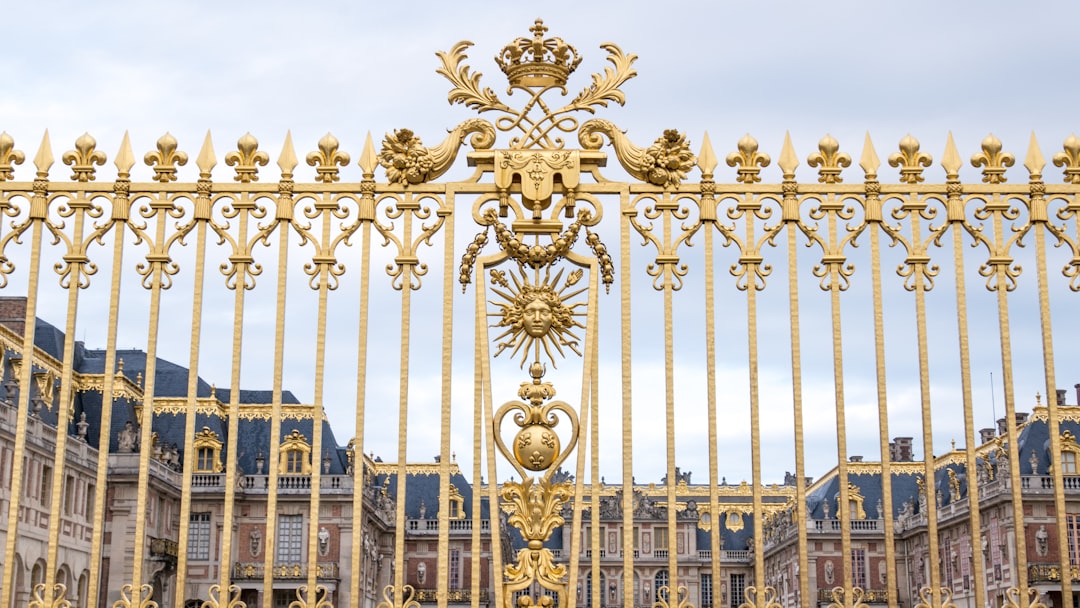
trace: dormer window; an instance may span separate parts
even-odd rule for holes
[[[1062,433],[1061,440],[1061,453],[1062,475],[1075,475],[1080,474],[1080,463],[1080,446],[1077,445],[1075,437],[1072,432],[1067,430]]]
[[[285,439],[280,446],[279,467],[279,474],[290,475],[311,474],[310,458],[311,448],[306,439],[299,431],[294,429]]]
[[[202,430],[195,435],[193,446],[196,457],[195,473],[221,473],[224,469],[220,459],[222,443],[218,435],[207,427],[204,426]]]

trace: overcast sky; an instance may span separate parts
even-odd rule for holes
[[[722,159],[747,132],[776,160],[787,130],[802,160],[799,180],[816,180],[804,161],[827,132],[857,161],[868,131],[884,160],[910,132],[934,158],[927,181],[941,182],[940,157],[950,130],[965,161],[992,131],[1019,160],[1009,174],[1014,183],[1027,179],[1021,165],[1032,131],[1049,159],[1078,125],[1074,103],[1080,90],[1072,63],[1077,9],[1073,3],[664,3],[295,3],[22,2],[5,8],[4,86],[0,88],[0,126],[29,157],[16,176],[31,179],[30,161],[46,127],[58,157],[86,130],[111,158],[98,179],[109,179],[122,134],[128,129],[138,159],[168,130],[192,159],[180,179],[195,180],[194,158],[208,129],[219,159],[249,130],[274,160],[289,129],[301,158],[330,130],[354,159],[343,180],[358,181],[357,161],[367,132],[377,140],[393,128],[410,127],[430,146],[473,112],[445,102],[449,84],[435,73],[436,55],[464,38],[473,41],[469,62],[500,95],[506,82],[490,58],[539,18],[585,57],[569,88],[573,94],[606,65],[600,43],[613,42],[637,56],[637,77],[623,86],[628,104],[601,112],[645,146],[668,127],[685,131],[696,153],[706,130]],[[648,251],[635,254],[635,435],[637,480],[658,480],[664,468],[660,453],[663,361],[654,354],[660,336],[659,295],[648,288]],[[790,381],[785,267],[780,265],[762,299],[762,387],[766,421],[766,481],[778,481],[792,469]],[[726,274],[717,277],[722,341],[719,369],[724,445],[722,473],[730,481],[749,477],[744,298]],[[803,280],[809,456],[808,473],[817,477],[836,461],[827,299],[811,277]],[[438,450],[438,348],[441,240],[427,255],[434,268],[415,302],[417,378],[410,393],[410,459],[429,460]],[[845,303],[846,365],[851,453],[877,458],[877,424],[867,301],[868,267],[863,260]],[[700,287],[688,286],[676,325],[680,420],[679,464],[707,480],[703,435],[704,376]],[[396,459],[398,296],[381,270],[375,263],[375,372],[394,381],[370,384],[367,449]],[[934,377],[935,451],[942,452],[953,438],[962,443],[952,282],[944,275],[930,298]],[[894,288],[889,298],[891,434],[919,436],[917,375],[913,371],[913,302],[892,270],[900,260],[893,251],[884,268]],[[355,361],[355,264],[331,299],[330,366],[325,403],[341,444],[352,435]],[[988,426],[1003,410],[995,302],[977,276],[968,282],[972,305],[977,427]],[[1018,408],[1029,409],[1042,386],[1033,265],[1029,258],[1012,306]],[[284,384],[306,402],[313,398],[310,339],[314,299],[299,268],[309,252],[294,247],[289,315],[290,351]],[[269,388],[267,353],[272,352],[273,270],[260,277],[245,314],[244,387]],[[211,272],[200,374],[220,386],[228,385],[232,295]],[[605,440],[618,444],[619,384],[617,290],[602,302],[601,406]],[[1080,379],[1076,350],[1075,297],[1058,271],[1066,258],[1057,250],[1051,266],[1059,386],[1071,386]],[[472,332],[465,323],[455,331],[455,409],[453,448],[467,467],[471,457]],[[166,298],[162,356],[187,365],[190,299],[183,270]],[[104,346],[107,263],[82,297],[77,335],[92,347]],[[129,278],[120,346],[145,348],[145,293]],[[42,316],[62,327],[64,298],[54,284],[43,286]],[[617,449],[603,451],[603,473],[609,482],[621,476]],[[500,360],[505,378],[508,400],[520,379],[516,366]],[[467,324],[472,290],[455,300],[455,314]],[[697,239],[688,282],[700,281],[703,271]],[[457,249],[475,232],[461,214]],[[977,249],[967,252],[970,275],[987,254]],[[231,169],[219,163],[213,178],[231,182]],[[1047,182],[1061,183],[1060,169],[1047,167]],[[263,182],[277,179],[274,163],[262,170]],[[134,179],[147,180],[152,171],[139,163]],[[767,182],[780,180],[775,165],[762,172]],[[730,265],[730,252],[718,255],[718,272]],[[302,165],[297,179],[311,180],[315,170]],[[862,177],[855,166],[843,173],[850,183]],[[801,249],[802,262],[813,262],[820,253]],[[885,166],[881,181],[896,181],[896,171]],[[961,173],[965,181],[979,181],[970,165]],[[717,181],[733,181],[733,171],[723,167]],[[576,404],[573,387],[558,396]],[[26,284],[16,275],[8,294]],[[952,253],[940,260],[949,276]],[[57,163],[54,180],[67,171]]]

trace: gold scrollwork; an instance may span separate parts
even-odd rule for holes
[[[33,597],[28,604],[28,608],[71,608],[71,602],[66,598],[67,586],[59,582],[54,584],[54,593],[50,599],[44,598],[46,586],[47,585],[40,583],[34,586],[33,593]]]
[[[657,599],[653,604],[653,608],[693,608],[693,606],[689,601],[689,595],[688,588],[682,584],[677,587],[676,594],[675,603],[671,604],[671,590],[669,586],[663,585],[657,589]]]
[[[1022,593],[1020,588],[1016,587],[1010,587],[1005,591],[1004,608],[1047,608],[1045,603],[1040,600],[1040,594],[1037,588],[1031,587],[1026,588],[1026,594]],[[955,608],[954,604],[951,608]]]
[[[847,593],[844,587],[838,586],[831,589],[831,595],[832,601],[827,608],[868,608],[865,601],[867,594],[861,587],[853,587],[851,590],[851,600],[848,604],[847,597]]]
[[[394,602],[395,588],[393,585],[386,585],[383,590],[383,600],[376,605],[376,608],[420,608],[420,604],[416,598],[416,592],[413,586],[409,585],[404,585],[402,589],[402,603],[399,607]],[[307,608],[306,605],[302,606],[294,606],[295,602],[288,608]],[[315,608],[328,608],[329,604],[325,607],[320,605]]]
[[[247,608],[246,603],[240,600],[241,590],[238,585],[230,585],[228,588],[228,599],[222,604],[220,585],[214,584],[210,586],[208,593],[208,599],[202,603],[201,608]]]
[[[151,584],[143,584],[140,589],[138,605],[132,604],[131,597],[134,587],[130,584],[126,584],[121,587],[120,592],[121,598],[113,603],[113,608],[158,608],[158,604],[152,599],[153,587]]]
[[[775,588],[770,586],[765,586],[759,596],[757,587],[751,585],[746,587],[744,593],[746,601],[739,606],[739,608],[781,608],[781,604],[777,600],[777,593]]]
[[[915,604],[915,608],[957,608],[956,604],[952,601],[952,590],[947,587],[941,587],[939,591],[941,600],[939,604],[935,604],[933,600],[933,593],[931,587],[925,586],[918,589],[919,602]],[[1018,604],[1012,608],[1021,608]],[[1009,605],[1007,598],[1005,606]],[[1036,608],[1032,606],[1028,608]]]

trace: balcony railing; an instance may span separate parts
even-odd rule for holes
[[[277,494],[307,494],[312,490],[311,475],[280,475],[277,482]],[[351,493],[353,489],[353,477],[346,475],[325,475],[320,476],[320,485],[322,493]],[[252,494],[265,493],[269,491],[270,479],[269,475],[247,475],[240,478],[240,487],[247,493]],[[223,485],[219,486],[203,486],[213,489],[224,489]]]
[[[653,553],[653,557],[659,559],[667,559],[669,556],[669,550],[665,549],[656,549]]]
[[[888,602],[888,591],[884,589],[865,589],[862,601],[865,603],[878,603],[883,604]],[[818,589],[818,602],[834,602],[833,589]],[[843,597],[839,597],[841,604],[843,603]]]
[[[1028,569],[1028,577],[1030,582],[1035,583],[1041,582],[1060,583],[1062,579],[1062,572],[1060,564],[1029,564]],[[1076,582],[1080,582],[1080,566],[1073,565],[1069,567],[1072,581]]]
[[[852,520],[851,519],[849,529],[854,532],[876,532],[883,529],[883,525],[882,520],[870,519]],[[841,520],[837,519],[827,519],[823,520],[813,520],[812,531],[821,532],[839,532],[841,529]]]
[[[406,521],[406,528],[409,532],[423,534],[427,533],[436,534],[439,530],[439,521],[436,519],[426,519],[420,520],[412,519]],[[460,531],[471,531],[473,528],[473,520],[469,519],[450,519],[448,527],[451,532]],[[480,530],[485,531],[490,531],[490,520],[484,519],[480,521]]]
[[[293,563],[289,564],[275,564],[272,568],[273,578],[282,580],[297,579],[305,579],[308,575],[308,568],[306,563]],[[241,580],[262,580],[264,576],[264,566],[263,562],[251,563],[244,563],[238,562],[234,564],[233,578]],[[337,562],[322,562],[317,564],[317,579],[340,579],[339,567]]]
[[[447,603],[469,603],[472,599],[471,589],[449,589],[447,593]],[[437,593],[435,589],[417,589],[415,599],[420,602],[427,602],[433,604],[437,602]],[[480,589],[478,595],[478,602],[487,602],[489,598],[488,590],[484,589]]]

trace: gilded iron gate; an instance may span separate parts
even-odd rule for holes
[[[11,221],[0,237],[0,271],[8,298],[3,328],[6,449],[0,470],[7,514],[2,587],[9,605],[64,606],[262,606],[571,605],[736,606],[910,604],[1041,606],[1055,585],[1070,606],[1080,524],[1068,492],[1078,489],[1074,426],[1080,418],[1056,389],[1051,302],[1080,289],[1080,140],[1070,136],[1051,162],[1064,170],[1064,183],[1044,183],[1045,159],[1033,135],[1023,162],[1027,180],[1006,183],[1016,159],[991,135],[971,158],[982,183],[961,182],[962,159],[950,136],[940,161],[945,183],[923,181],[933,158],[909,135],[887,159],[899,181],[880,183],[881,162],[868,135],[857,163],[828,135],[806,159],[818,182],[796,181],[800,158],[787,138],[776,161],[782,182],[761,181],[772,160],[748,134],[724,159],[735,182],[718,183],[720,161],[706,134],[695,154],[685,133],[670,129],[642,148],[598,112],[620,103],[636,57],[605,44],[609,65],[564,106],[567,80],[581,61],[578,51],[537,24],[496,58],[522,104],[509,106],[464,61],[468,42],[438,55],[454,102],[479,112],[431,148],[406,128],[387,134],[378,152],[370,136],[359,155],[360,182],[344,179],[352,159],[328,133],[306,157],[315,181],[294,180],[300,161],[288,136],[276,161],[280,179],[262,183],[271,157],[247,134],[224,157],[234,179],[212,180],[218,161],[209,133],[195,159],[197,182],[177,181],[190,159],[167,133],[144,158],[153,181],[132,181],[137,159],[125,135],[111,184],[94,180],[106,157],[88,134],[61,156],[71,181],[55,181],[48,133],[33,158],[34,180],[16,180],[26,155],[0,134],[0,209]],[[1002,432],[976,439],[968,280],[989,289],[1004,397]],[[354,439],[339,447],[325,432],[328,349],[339,325],[330,304],[346,280],[357,288],[343,307],[357,318]],[[1034,301],[1046,403],[1031,417],[1045,424],[1045,456],[1015,449],[1034,430],[1016,404],[1010,306],[1025,289]],[[745,330],[750,480],[728,485],[724,467],[742,457],[718,437],[733,389],[717,385],[718,359]],[[876,421],[880,465],[849,458],[844,338],[866,344]],[[891,379],[916,390],[923,460],[912,462],[890,449],[886,332],[898,332],[916,357]],[[299,275],[313,293],[312,403],[302,406],[287,391],[287,284]],[[687,336],[703,351],[689,358],[703,378],[707,483],[695,485],[676,463]],[[634,418],[649,418],[634,397],[651,378],[635,372],[635,357],[656,357],[663,369],[662,407],[646,403],[662,422],[664,480],[658,485],[635,482],[652,446],[635,446]],[[193,309],[184,386],[167,385],[163,307],[183,277]],[[958,404],[932,399],[931,371],[941,356],[931,334],[955,311]],[[807,417],[835,416],[836,462],[828,486],[809,483]],[[229,310],[228,391],[205,386],[199,375],[227,373],[200,365],[205,320]],[[804,334],[823,331],[833,390],[826,403],[804,396]],[[251,374],[243,362],[246,312],[272,307],[272,364]],[[792,419],[790,476],[781,487],[762,476],[771,454],[761,435],[777,412]],[[769,342],[788,340],[786,403],[762,402],[763,329]],[[396,463],[365,454],[372,407],[397,414]],[[374,358],[397,344],[397,403],[372,402]],[[963,419],[961,448],[934,455],[934,413],[951,409]],[[51,264],[67,305],[61,329],[37,322],[49,273]],[[118,349],[118,328],[132,309],[146,307],[145,352]],[[438,457],[433,464],[409,463],[419,408],[421,427],[437,423]],[[415,299],[432,292],[438,339],[413,340]],[[78,344],[80,308],[107,335],[103,352]],[[410,479],[437,478],[437,504],[409,503]],[[107,301],[80,299],[100,266],[109,269]],[[472,399],[454,398],[454,364],[472,370]],[[439,378],[433,404],[410,397],[418,378]],[[460,471],[452,444],[456,436],[471,444],[471,471]],[[394,294],[401,328],[384,341],[388,294]],[[464,147],[471,176],[444,182]],[[722,548],[723,534],[739,532],[748,517],[744,549]],[[471,362],[454,352],[472,316]],[[609,180],[604,169],[611,152],[630,179]],[[935,280],[954,285],[953,298],[930,302]],[[1030,242],[1034,270],[1024,274],[1014,258]],[[257,279],[272,284],[273,299],[251,302]],[[865,479],[877,479],[879,504],[864,506]],[[644,306],[659,323],[635,325],[631,306]],[[828,298],[815,306],[800,281],[814,281]],[[600,470],[603,450],[616,451],[621,470]],[[221,287],[206,288],[215,268],[206,256],[220,258]],[[887,322],[885,308],[903,306],[915,315]],[[261,381],[274,385],[262,398],[240,389]],[[115,420],[118,404],[132,408],[134,421]],[[862,171],[862,182],[843,184],[843,171]],[[266,425],[264,444],[252,439],[256,422]],[[787,308],[769,307],[767,285]],[[420,552],[434,553],[430,579]],[[676,314],[682,296],[696,315]],[[632,348],[644,332],[657,344]],[[455,480],[471,475],[471,496]],[[417,349],[441,354],[418,362]],[[845,298],[856,281],[864,295]],[[603,340],[601,322],[618,330]]]

